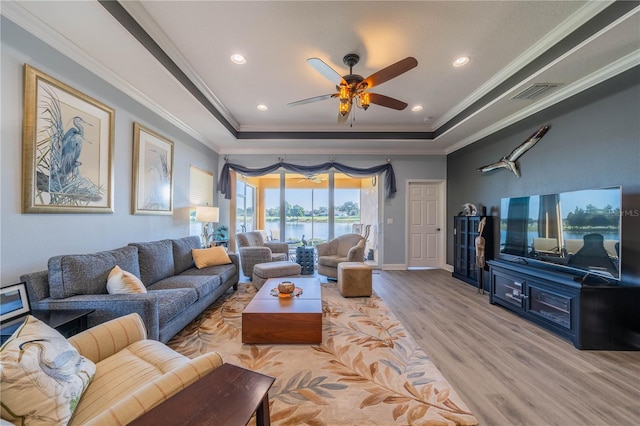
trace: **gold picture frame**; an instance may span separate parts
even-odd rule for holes
[[[132,214],[173,215],[173,151],[174,143],[166,138],[134,121],[133,179],[132,198]]]
[[[24,70],[23,139],[23,198],[22,213],[113,213],[114,197],[113,191],[114,183],[113,161],[115,110],[25,63]]]

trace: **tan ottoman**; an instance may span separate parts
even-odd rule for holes
[[[291,277],[300,277],[301,267],[299,264],[287,261],[278,261],[274,262],[270,262],[255,264],[253,270],[252,282],[257,289],[260,289],[265,282],[270,278]]]
[[[355,297],[372,296],[372,269],[362,262],[342,262],[338,264],[338,286],[340,293],[343,297]]]

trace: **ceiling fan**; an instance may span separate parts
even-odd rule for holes
[[[387,96],[366,91],[404,73],[417,66],[418,62],[414,57],[408,57],[380,70],[366,78],[353,73],[352,69],[359,61],[359,55],[351,53],[344,56],[343,61],[349,68],[349,75],[342,76],[319,58],[308,58],[306,62],[322,75],[336,85],[338,92],[297,101],[289,103],[288,106],[296,106],[332,98],[340,98],[339,106],[338,123],[346,123],[354,101],[356,106],[365,110],[373,103],[381,106],[398,110],[402,110],[407,107],[407,103],[398,100]]]
[[[319,183],[323,182],[323,179],[316,175],[305,175],[301,180],[300,178],[299,182],[303,182],[307,181],[318,184]]]

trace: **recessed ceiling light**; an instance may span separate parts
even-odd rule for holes
[[[423,106],[421,105],[416,105],[411,108],[411,110],[414,112],[418,112],[423,110]]]
[[[453,66],[456,67],[460,67],[466,65],[470,60],[470,58],[466,56],[464,57],[460,57],[456,59],[453,63]]]
[[[237,64],[244,64],[246,63],[246,59],[243,55],[239,54],[236,53],[231,56],[231,61]]]
[[[268,108],[267,106],[263,104],[259,104],[258,106],[257,104],[257,109],[261,111],[265,111],[269,109]]]

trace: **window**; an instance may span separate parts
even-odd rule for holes
[[[315,244],[327,241],[329,237],[329,174],[320,174],[312,176],[306,176],[298,174],[286,173],[285,178],[285,241],[301,242],[303,238],[309,244]]]
[[[241,179],[237,179],[236,200],[236,222],[237,232],[248,232],[257,229],[254,227],[255,221],[255,188],[247,182],[246,182]]]
[[[213,174],[192,165],[190,168],[190,188],[189,235],[200,235],[202,231],[202,224],[195,221],[195,207],[200,206],[213,206],[213,190],[214,186],[213,179]]]
[[[270,236],[281,241],[300,241],[303,235],[306,242],[313,245],[330,240],[336,236],[352,232],[353,225],[362,223],[360,208],[361,200],[361,189],[370,179],[355,179],[341,173],[330,172],[311,176],[289,173],[276,173],[257,178],[255,184],[261,196],[257,205],[260,211],[256,225],[258,229],[265,229]],[[370,214],[377,218],[377,192],[372,198],[374,207]]]

